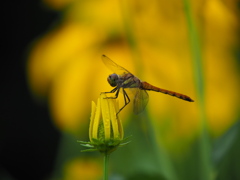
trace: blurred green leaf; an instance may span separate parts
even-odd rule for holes
[[[118,162],[112,164],[113,170],[127,178],[125,179],[155,179],[159,180],[164,179],[174,180],[178,179],[176,176],[172,163],[167,153],[162,146],[159,146],[159,142],[156,141],[154,132],[150,121],[147,117],[146,112],[139,117],[134,116],[130,121],[129,125],[125,130],[125,134],[132,134],[131,143],[126,146],[119,151],[112,154],[110,162]],[[142,121],[146,127],[147,131],[144,132],[141,126]]]
[[[213,146],[213,150],[212,155],[215,166],[219,165],[218,164],[224,157],[231,148],[232,148],[234,142],[235,143],[239,143],[237,142],[236,141],[240,128],[240,124],[238,121],[236,124],[231,127],[228,131],[216,140],[215,141]]]

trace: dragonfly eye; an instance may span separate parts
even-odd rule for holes
[[[109,75],[109,77],[107,79],[109,84],[113,87],[117,86],[117,82],[119,77],[118,76],[117,74],[113,74]]]

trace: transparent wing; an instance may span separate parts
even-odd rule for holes
[[[122,75],[127,73],[131,73],[129,71],[122,67],[117,64],[105,55],[102,55],[102,60],[105,65],[113,72],[117,74]]]
[[[142,90],[138,88],[133,88],[136,90],[134,100],[134,108],[133,110],[135,114],[138,114],[144,110],[149,100],[149,96],[147,92],[144,90]]]

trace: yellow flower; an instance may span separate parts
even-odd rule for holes
[[[83,150],[84,151],[95,151],[97,150],[103,153],[108,153],[108,154],[115,150],[119,145],[121,146],[127,144],[125,143],[120,143],[125,140],[123,140],[124,134],[123,127],[118,115],[117,114],[119,111],[118,103],[117,103],[116,99],[112,99],[108,98],[107,97],[105,93],[102,93],[98,99],[97,106],[93,101],[92,104],[92,109],[90,121],[89,132],[89,136],[90,142],[85,142],[79,141],[83,146],[88,147],[93,149]]]

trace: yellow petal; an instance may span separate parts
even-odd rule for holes
[[[115,103],[116,105],[116,100],[110,100],[109,102],[110,108],[111,122],[113,133],[113,137],[114,139],[119,137],[119,132],[118,128],[117,115],[116,108]]]
[[[119,130],[120,137],[119,135],[120,139],[123,139],[124,135],[124,132],[121,120],[119,116],[117,116],[118,132]],[[115,104],[114,102],[116,112],[119,112],[119,104],[117,99]]]
[[[110,138],[111,132],[110,119],[110,115],[109,102],[112,100],[108,99],[103,99],[107,96],[105,94],[101,94],[101,101],[102,109],[101,107],[102,111],[102,115],[104,127],[105,139],[105,140],[109,140]]]
[[[96,104],[92,101],[91,118],[90,116],[89,134],[89,138],[91,142],[92,139],[93,125],[94,120],[96,113]]]
[[[97,139],[98,137],[98,129],[101,116],[101,106],[100,99],[98,99],[96,110],[95,118],[93,120],[93,128],[92,128],[93,130],[92,134],[92,138]]]

